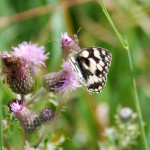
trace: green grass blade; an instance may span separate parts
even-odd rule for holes
[[[117,36],[121,43],[124,48],[127,49],[128,47],[128,43],[127,42],[119,32],[115,26],[106,8],[103,2],[103,0],[100,0],[100,1],[102,8],[103,11],[109,21],[109,22],[113,28],[115,32],[117,35]]]

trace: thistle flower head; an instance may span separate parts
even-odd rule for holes
[[[49,53],[44,54],[45,52],[45,47],[43,46],[38,47],[37,44],[32,44],[31,42],[27,43],[29,42],[22,42],[22,43],[17,46],[19,47],[13,47],[11,48],[15,51],[13,53],[17,55],[19,57],[24,60],[28,63],[30,64],[32,71],[34,71],[36,73],[40,70],[36,67],[39,66],[45,66],[44,60],[45,62],[46,58],[47,60],[48,58]]]
[[[73,40],[73,37],[68,35],[66,31],[63,35],[63,33],[61,33],[62,38],[61,41],[62,45],[67,46],[69,46],[69,43],[70,45]]]
[[[62,47],[62,54],[64,59],[66,60],[68,57],[71,52],[72,54],[72,51],[74,51],[78,52],[80,49],[80,48],[76,39],[76,38],[73,37],[68,35],[67,32],[66,33],[62,34],[64,33],[61,33],[62,37],[61,39]]]
[[[65,95],[67,95],[69,91],[76,90],[76,88],[81,87],[80,83],[79,85],[79,80],[74,71],[72,70],[69,62],[64,62],[63,66],[62,64],[63,70],[59,71],[60,72],[50,73],[48,74],[44,77],[43,82],[43,86],[49,91],[56,92],[54,93],[59,93]]]
[[[45,66],[44,60],[45,61],[48,57],[49,53],[45,54],[45,50],[44,46],[38,47],[37,48],[37,44],[32,44],[31,42],[27,43],[28,42],[24,42],[20,44],[19,43],[18,47],[12,47],[12,48],[14,51],[10,53],[6,52],[3,52],[1,55],[2,65],[2,69],[1,73],[4,79],[4,82],[6,82],[12,90],[14,92],[18,94],[24,94],[24,95],[32,92],[33,90],[33,85],[35,77],[35,72],[36,74],[39,70],[37,66]]]
[[[59,92],[62,92],[66,94],[67,94],[69,90],[71,91],[76,89],[77,88],[82,86],[79,84],[79,79],[76,74],[71,68],[70,63],[67,61],[68,62],[64,62],[63,66],[62,64],[63,69],[66,73],[64,76],[63,84],[60,88],[59,85],[57,88],[56,86],[56,91],[57,89],[61,91]]]
[[[22,105],[20,100],[15,99],[15,100],[10,101],[8,105],[11,111],[15,113],[16,114],[20,112],[23,108],[23,105]]]

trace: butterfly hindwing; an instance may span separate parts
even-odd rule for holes
[[[69,58],[69,60],[74,71],[76,72],[79,77],[81,82],[85,85],[90,93],[95,92],[100,93],[106,83],[107,80],[108,66],[110,66],[112,57],[110,53],[106,49],[98,47],[88,47],[90,48],[85,48],[80,50],[77,54],[71,54]]]

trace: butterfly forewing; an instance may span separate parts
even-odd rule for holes
[[[77,74],[79,76],[80,80],[87,88],[90,93],[95,92],[100,93],[103,88],[105,85],[107,80],[108,66],[110,66],[112,57],[110,53],[110,52],[103,48],[97,47],[88,47],[90,48],[85,48],[80,50],[77,54],[71,54],[69,58],[69,60],[73,69]]]

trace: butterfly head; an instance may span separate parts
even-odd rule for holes
[[[79,43],[78,34],[82,28],[80,27],[77,32],[77,33],[73,35],[74,39],[76,42],[77,43]]]
[[[74,34],[73,37],[76,43],[79,43],[78,35],[76,34]]]

